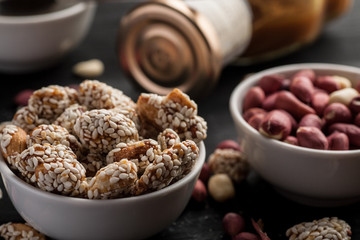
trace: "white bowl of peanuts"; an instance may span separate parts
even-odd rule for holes
[[[335,64],[317,63],[305,63],[280,66],[265,70],[252,75],[242,81],[233,91],[230,101],[230,109],[241,144],[251,166],[258,174],[271,184],[283,195],[297,202],[308,205],[321,206],[335,206],[349,204],[360,200],[360,176],[359,172],[360,166],[360,73],[360,68]]]
[[[77,90],[56,85],[47,86],[36,91],[31,95],[28,105],[17,110],[11,122],[2,125],[0,145],[1,152],[0,169],[6,189],[13,204],[25,221],[42,234],[55,239],[144,239],[159,232],[171,224],[181,214],[190,198],[205,159],[205,149],[203,141],[206,137],[207,125],[205,120],[197,114],[197,104],[180,90],[175,89],[166,96],[142,93],[136,103],[121,91],[96,80],[84,80]],[[10,229],[16,232],[15,227],[7,227],[6,234],[11,235]]]

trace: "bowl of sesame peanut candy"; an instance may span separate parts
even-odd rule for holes
[[[159,232],[171,224],[181,214],[188,202],[205,159],[205,147],[203,141],[207,136],[207,123],[198,113],[197,104],[179,89],[175,89],[166,96],[143,92],[135,102],[121,91],[97,80],[84,80],[77,90],[67,87],[52,85],[37,90],[31,95],[27,105],[18,109],[11,120],[1,126],[0,147],[1,151],[0,168],[5,186],[12,203],[24,220],[42,234],[57,239],[144,239]],[[149,220],[143,225],[144,218]]]

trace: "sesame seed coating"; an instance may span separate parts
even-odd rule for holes
[[[26,137],[27,135],[25,131],[21,128],[17,126],[11,124],[7,124],[2,130],[1,133],[0,146],[1,152],[4,157],[8,162],[11,167],[15,167],[15,156],[19,154],[24,150],[26,149]]]
[[[155,157],[160,155],[161,151],[160,147],[156,141],[151,139],[147,139],[137,142],[121,143],[116,146],[116,148],[109,152],[107,156],[106,155],[106,160],[107,164],[114,163],[112,162],[117,162],[123,159],[127,159],[133,162],[137,166],[138,170],[138,174],[140,175],[144,172],[146,168],[150,163],[150,162],[154,161]]]
[[[34,144],[43,144],[48,143],[52,145],[62,144],[68,147],[70,147],[77,156],[80,156],[82,147],[80,143],[75,136],[69,133],[67,129],[58,125],[50,124],[51,125],[42,124],[32,130],[32,131],[28,136],[27,141],[27,145],[30,146]]]
[[[137,109],[143,127],[147,128],[149,124],[159,131],[162,131],[168,128],[173,129],[179,136],[181,140],[190,139],[197,143],[207,138],[207,124],[202,117],[197,115],[197,106],[193,100],[190,100],[189,96],[177,89],[175,89],[166,96],[160,96],[156,94],[150,94],[142,93],[138,99],[137,104]],[[148,132],[152,132],[150,129]]]
[[[350,225],[343,220],[339,219],[336,217],[326,217],[318,220],[314,220],[311,222],[304,222],[297,224],[290,228],[286,232],[286,236],[289,237],[289,240],[326,240],[324,239],[333,240],[351,240],[351,229]]]
[[[31,131],[36,127],[39,125],[44,124],[50,124],[50,121],[46,119],[40,118],[38,116],[36,112],[31,110],[30,110],[28,106],[24,106],[16,111],[15,115],[14,115],[12,120],[13,124],[18,126],[22,128],[25,132],[29,133]]]
[[[142,194],[153,191],[161,189],[171,184],[174,179],[179,179],[183,177],[192,167],[197,159],[199,155],[199,150],[196,144],[191,140],[187,140],[180,143],[176,144],[170,148],[163,151],[160,155],[156,156],[153,162],[148,165],[143,174],[137,182],[135,192],[136,195]]]
[[[111,109],[120,106],[126,107],[127,106],[134,106],[135,108],[135,103],[127,96],[123,92],[108,85],[102,82],[95,80],[85,80],[80,84],[79,89],[79,100],[81,104],[86,106],[89,109]]]
[[[9,223],[2,224],[0,227],[0,236],[6,240],[45,240],[46,238],[45,236],[33,228],[33,227],[26,223],[17,223],[7,222]]]
[[[76,97],[77,92],[73,89],[56,85],[49,85],[51,86],[44,87],[38,90],[34,91],[34,93],[30,96],[28,104],[29,110],[37,114],[39,118],[43,118],[48,120],[51,122],[55,120],[66,108],[73,104]]]
[[[224,173],[228,175],[234,182],[240,183],[247,175],[250,169],[249,164],[244,154],[239,151],[234,150],[229,148],[225,149],[221,149],[217,148],[212,154],[211,153],[208,159],[208,163],[210,168],[213,173]]]
[[[98,153],[102,153],[106,154],[115,148],[118,143],[123,142],[137,141],[139,137],[138,132],[135,125],[133,121],[121,114],[115,113],[108,110],[102,109],[93,109],[95,110],[88,111],[82,114],[77,120],[74,126],[75,133],[78,137],[83,145],[91,151],[89,152]]]
[[[135,185],[137,178],[137,168],[134,163],[126,159],[122,159],[122,160],[118,162],[114,162],[100,169],[95,176],[91,180],[89,184],[88,198],[93,199],[103,199],[119,197],[129,196],[133,189]]]
[[[80,117],[82,113],[83,113],[88,110],[87,109],[86,107],[78,104],[73,104],[64,110],[64,111],[53,123],[53,124],[61,126],[67,129],[69,132],[70,133],[74,135],[75,133],[73,129],[74,126],[77,119],[78,118]]]
[[[167,128],[159,134],[157,138],[158,142],[161,147],[162,150],[169,148],[178,143],[180,143],[180,138],[177,133],[173,130],[169,128]]]

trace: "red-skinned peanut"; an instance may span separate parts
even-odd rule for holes
[[[313,93],[311,104],[313,108],[319,116],[322,116],[323,114],[324,109],[325,109],[329,102],[330,97],[328,93],[324,91],[315,91],[314,95]]]
[[[314,91],[314,86],[311,80],[308,78],[304,76],[298,76],[293,79],[290,86],[290,90],[297,98],[306,103],[307,103],[311,102]]]
[[[359,113],[355,116],[354,120],[354,124],[359,127],[360,127],[360,113]]]
[[[231,236],[234,236],[245,230],[245,221],[243,217],[239,214],[233,212],[229,212],[224,216],[222,221],[224,230],[225,232],[226,233]]]
[[[349,150],[349,140],[348,136],[344,133],[338,132],[334,132],[328,136],[329,150]]]
[[[286,111],[292,115],[295,119],[300,119],[305,115],[311,113],[315,113],[315,110],[309,106],[302,102],[292,93],[284,90],[277,93],[278,94],[275,100],[275,107],[279,109],[282,109]]]
[[[253,116],[249,119],[249,121],[248,122],[250,126],[252,126],[254,129],[259,130],[262,122],[263,122],[264,118],[265,118],[266,114],[257,114]]]
[[[325,121],[325,124],[328,126],[334,123],[348,123],[352,121],[352,115],[350,111],[344,104],[340,103],[330,103],[324,110],[324,112],[323,117]]]
[[[290,136],[288,136],[284,139],[284,143],[285,141],[286,143],[294,145],[298,145],[298,141],[296,137],[294,136],[288,135]]]
[[[216,148],[223,149],[229,149],[229,148],[234,150],[239,151],[241,152],[242,150],[240,145],[236,141],[229,139],[228,140],[224,140],[219,143],[216,147]]]
[[[205,201],[205,200],[207,196],[207,192],[206,188],[204,184],[201,180],[198,179],[195,184],[195,186],[192,193],[192,197],[195,201],[200,203]]]
[[[240,233],[233,237],[232,236],[232,240],[259,240],[261,239],[260,236],[257,235],[253,233],[247,232],[240,232]]]
[[[261,78],[258,83],[258,86],[262,88],[262,89],[266,95],[273,93],[281,89],[282,89],[283,85],[284,78],[282,75],[274,74],[272,75],[268,75]]]
[[[259,131],[261,134],[267,137],[276,139],[281,140],[285,139],[290,133],[292,128],[291,120],[290,119],[287,114],[280,110],[273,110],[267,114],[264,118],[260,126]]]
[[[266,111],[264,109],[260,108],[251,108],[247,110],[243,113],[243,116],[244,120],[248,122],[249,119],[253,116],[260,113],[266,113]]]
[[[306,77],[314,83],[316,78],[316,76],[315,72],[311,69],[305,69],[301,70],[294,74],[293,79],[300,76],[302,77]]]
[[[262,104],[262,108],[267,111],[271,111],[271,110],[275,109],[275,105],[276,99],[278,95],[278,92],[274,92],[276,93],[273,93],[267,96],[266,97],[263,102]]]
[[[321,89],[326,91],[327,93],[331,93],[340,89],[341,89],[341,85],[335,80],[333,76],[318,76],[315,81],[315,86]]]
[[[296,136],[298,140],[299,146],[316,149],[327,150],[328,148],[328,141],[326,137],[323,132],[319,129],[315,127],[299,127],[296,132]]]
[[[299,127],[304,126],[308,126],[316,127],[320,129],[322,129],[323,125],[323,122],[321,118],[316,114],[306,114],[300,121],[298,125]]]
[[[332,124],[328,129],[328,130],[330,134],[336,131],[344,133],[348,136],[350,144],[355,146],[360,147],[360,127],[357,126],[353,124],[345,123],[334,123],[336,124]]]
[[[360,113],[360,95],[352,99],[349,105],[349,107],[353,114],[356,114]]]
[[[243,105],[243,110],[244,112],[247,110],[251,108],[257,107],[261,107],[263,102],[265,99],[265,94],[263,90],[259,87],[257,86],[253,86],[255,87],[250,88],[246,94],[244,98]]]

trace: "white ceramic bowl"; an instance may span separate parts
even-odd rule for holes
[[[304,204],[318,206],[332,206],[348,204],[360,199],[360,150],[338,151],[330,151],[318,150],[296,146],[265,137],[249,125],[242,116],[242,104],[245,94],[249,88],[256,85],[261,76],[278,73],[290,75],[301,69],[311,68],[318,74],[340,75],[348,78],[355,82],[360,80],[360,68],[333,64],[310,63],[308,64],[297,64],[281,66],[259,72],[251,76],[243,81],[234,89],[230,99],[230,109],[232,116],[239,138],[241,139],[243,148],[248,157],[249,162],[253,169],[262,177],[276,188],[283,195],[293,200]]]
[[[8,16],[0,15],[0,71],[14,73],[28,72],[42,69],[52,65],[57,62],[70,51],[74,49],[83,39],[87,33],[91,25],[96,9],[96,4],[91,1],[85,1],[76,4],[62,10],[38,15],[20,16]]]
[[[81,240],[118,239],[143,239],[151,236],[163,230],[179,217],[185,208],[191,196],[195,183],[198,178],[203,164],[205,160],[205,146],[201,141],[199,158],[191,172],[182,179],[177,182],[158,191],[134,197],[116,199],[98,200],[83,199],[58,195],[41,190],[30,185],[18,178],[9,168],[1,156],[0,163],[0,169],[5,186],[9,196],[13,204],[21,216],[36,229],[50,237],[57,239]]]

